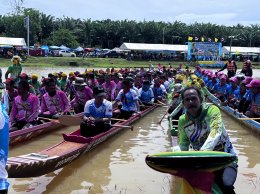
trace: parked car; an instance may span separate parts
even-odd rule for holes
[[[63,50],[59,50],[59,56],[62,57],[76,57],[76,54],[74,52]]]

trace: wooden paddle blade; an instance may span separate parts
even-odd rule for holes
[[[80,125],[83,120],[81,117],[77,117],[69,115],[64,115],[60,117],[59,117],[58,121],[59,119],[59,121],[62,125],[71,126],[76,125]]]
[[[240,120],[260,120],[260,118],[252,118],[247,117],[243,118],[237,118]]]

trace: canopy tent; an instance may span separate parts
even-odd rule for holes
[[[18,38],[4,37],[0,37],[0,45],[4,45],[19,46],[26,46],[26,42],[25,42],[24,38]]]
[[[241,54],[256,53],[260,54],[260,48],[258,47],[238,47],[232,46],[231,49],[231,53],[237,54]],[[228,54],[230,51],[230,46],[223,46],[222,51],[224,54]]]
[[[61,44],[60,49],[67,51],[72,50],[64,45],[62,45]]]
[[[135,43],[123,43],[119,48],[119,49],[123,50],[127,50],[144,51],[171,51],[186,52],[188,47],[187,45],[178,45],[160,44],[153,44]]]
[[[79,52],[83,51],[84,49],[83,48],[79,46],[79,48],[78,46],[75,50],[74,48],[74,51]]]
[[[56,50],[60,49],[60,47],[56,46],[49,46],[49,49]]]
[[[116,47],[111,50],[119,53],[128,51],[130,51],[126,49],[122,49],[117,47]]]

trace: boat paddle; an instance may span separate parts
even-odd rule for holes
[[[58,118],[60,119],[58,119],[61,124],[64,125],[68,126],[79,125],[82,123],[83,119],[82,117],[78,117],[71,115],[64,115],[60,117]],[[111,125],[111,127],[115,127],[130,128],[132,130],[133,130],[133,126],[123,125],[118,124],[115,124]],[[111,120],[123,121],[127,121],[123,119],[111,118]]]
[[[260,120],[260,118],[252,118],[247,117],[243,118],[237,118],[240,120]]]
[[[45,120],[47,120],[51,122],[60,123],[60,121],[56,119],[52,119],[43,117],[38,117],[38,119]]]

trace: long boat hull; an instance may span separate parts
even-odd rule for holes
[[[35,137],[48,132],[51,131],[55,130],[62,127],[63,125],[57,122],[49,121],[42,124],[28,128],[16,131],[10,132],[9,139],[9,146],[13,146],[20,143],[27,141]],[[80,113],[75,115],[76,117],[80,117],[84,114],[82,113]]]
[[[234,119],[242,124],[248,128],[259,134],[260,132],[260,123],[254,120],[241,120],[238,118],[249,118],[245,116],[245,115],[238,112],[232,108],[228,106],[221,106],[219,99],[213,95],[207,97],[210,101],[220,108],[220,109],[226,113]]]
[[[64,140],[61,142],[49,148],[44,150],[37,153],[32,153],[15,157],[8,158],[7,165],[7,169],[9,178],[20,178],[35,177],[43,175],[51,172],[63,167],[67,165],[87,152],[91,150],[101,143],[108,139],[110,137],[116,134],[124,129],[123,127],[113,127],[107,131],[90,138],[79,136],[80,130],[75,131],[69,135],[64,135]],[[146,109],[139,114],[134,115],[127,120],[118,122],[117,124],[124,125],[129,125],[139,119],[143,116],[147,114],[157,107],[159,105],[155,105]]]

